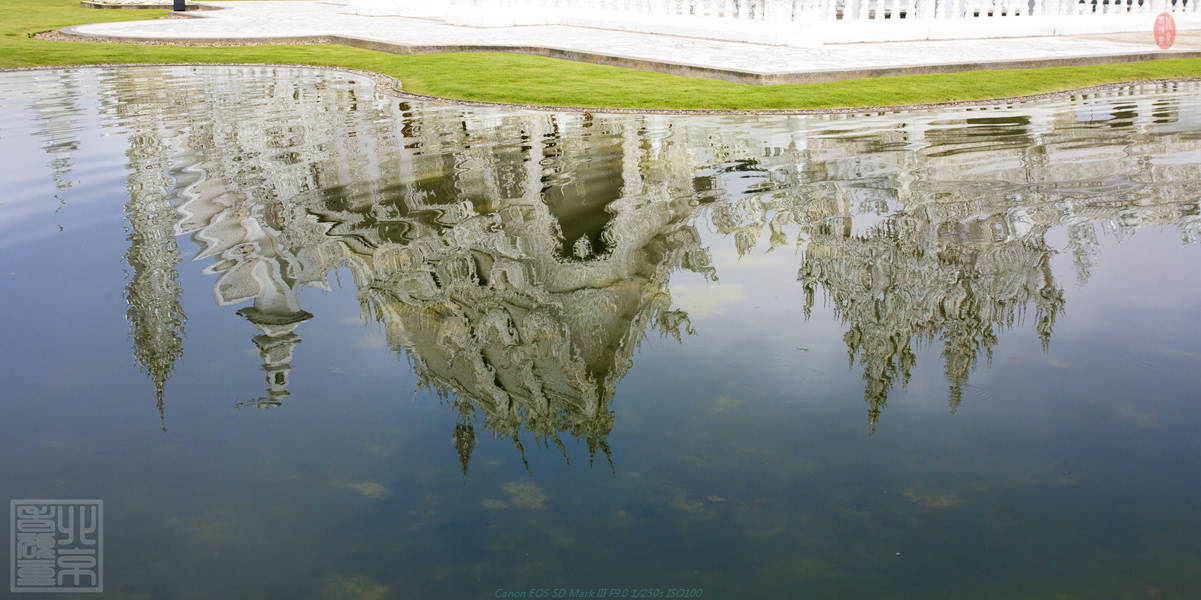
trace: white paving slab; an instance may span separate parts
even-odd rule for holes
[[[403,17],[360,16],[346,13],[344,6],[319,1],[203,2],[222,9],[190,12],[188,18],[94,24],[68,28],[72,34],[143,40],[265,40],[276,38],[338,36],[404,47],[459,46],[533,47],[590,54],[629,61],[688,66],[770,76],[803,73],[829,73],[931,66],[989,64],[1001,61],[1069,60],[1154,53],[1184,54],[1201,52],[1201,36],[1182,31],[1175,48],[1165,52],[1155,47],[1149,22],[1146,34],[1095,36],[1044,37],[840,44],[829,44],[815,49],[712,40],[566,26],[529,26],[486,28],[455,26],[432,20]]]

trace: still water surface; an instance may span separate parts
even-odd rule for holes
[[[882,115],[721,117],[558,114],[418,103],[381,95],[362,77],[297,69],[150,67],[0,73],[0,295],[3,383],[0,405],[0,497],[104,499],[106,596],[137,598],[484,598],[532,588],[701,588],[705,598],[1193,598],[1201,596],[1201,243],[1201,84],[1142,85],[1048,102]]]

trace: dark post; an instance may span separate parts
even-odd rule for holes
[[[183,12],[181,11],[186,11],[185,0],[173,0],[173,10]]]

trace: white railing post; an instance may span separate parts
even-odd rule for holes
[[[867,20],[871,13],[870,0],[856,0],[856,19],[861,20]]]

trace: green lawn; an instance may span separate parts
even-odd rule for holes
[[[878,106],[1009,97],[1127,81],[1201,76],[1201,59],[1177,59],[1083,67],[1066,67],[890,77],[815,84],[754,86],[547,58],[503,53],[451,53],[403,56],[333,45],[288,45],[220,47],[139,46],[108,43],[50,42],[31,38],[29,34],[83,23],[156,18],[167,12],[160,10],[109,10],[80,8],[77,0],[0,0],[0,67],[143,62],[275,63],[343,66],[382,73],[398,78],[409,92],[458,99],[564,106],[702,109],[764,109]]]

